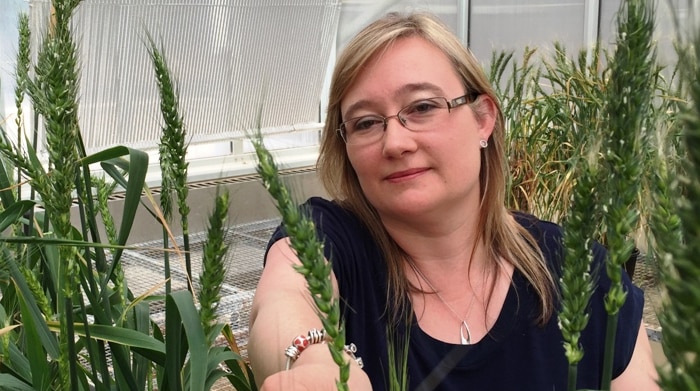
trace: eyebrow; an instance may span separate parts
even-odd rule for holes
[[[405,94],[420,91],[426,91],[434,93],[438,96],[445,93],[441,88],[434,84],[426,82],[414,83],[405,84],[395,91],[393,95],[395,99]],[[365,99],[362,99],[349,106],[345,113],[347,114],[342,116],[344,120],[346,116],[352,118],[348,114],[352,114],[353,112],[373,105],[373,101]]]

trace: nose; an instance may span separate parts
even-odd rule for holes
[[[401,114],[395,114],[397,115],[387,116],[389,117],[384,117],[384,130],[386,131],[388,127],[389,121],[390,119],[395,118],[396,118],[403,127],[407,127],[406,126],[405,120],[399,115]]]
[[[414,151],[416,148],[416,142],[413,137],[415,133],[406,128],[404,121],[399,115],[394,115],[385,118],[385,129],[382,141],[383,148],[382,151],[384,156],[389,157],[399,157],[406,153]],[[389,121],[389,120],[396,117],[397,121]]]

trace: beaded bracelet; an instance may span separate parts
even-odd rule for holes
[[[285,369],[289,370],[293,362],[297,360],[301,353],[312,344],[324,343],[327,342],[327,335],[324,329],[319,330],[315,329],[310,329],[306,336],[300,335],[295,338],[290,346],[285,349],[286,363]],[[361,369],[364,366],[362,358],[356,356],[357,349],[356,344],[352,343],[344,346],[343,350],[358,364]]]

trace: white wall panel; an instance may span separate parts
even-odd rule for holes
[[[181,109],[192,144],[243,137],[245,130],[256,127],[259,112],[261,128],[289,131],[298,126],[306,127],[319,121],[319,100],[324,74],[336,33],[340,4],[338,0],[238,0],[83,0],[74,16],[74,29],[79,42],[82,75],[81,84],[80,121],[87,148],[92,151],[116,144],[123,144],[141,148],[154,148],[161,134],[155,78],[147,49],[147,31],[163,48],[170,67],[180,86]]]
[[[555,40],[561,43],[573,54],[584,45],[584,30],[585,4],[584,0],[571,0],[567,1],[549,0],[471,0],[472,7],[470,21],[470,46],[475,55],[484,62],[489,59],[493,50],[514,50],[518,53],[522,51],[524,47],[550,47]]]

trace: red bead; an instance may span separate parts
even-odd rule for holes
[[[306,336],[300,335],[293,340],[292,345],[296,347],[300,352],[304,350],[308,347],[310,343],[308,338]]]

